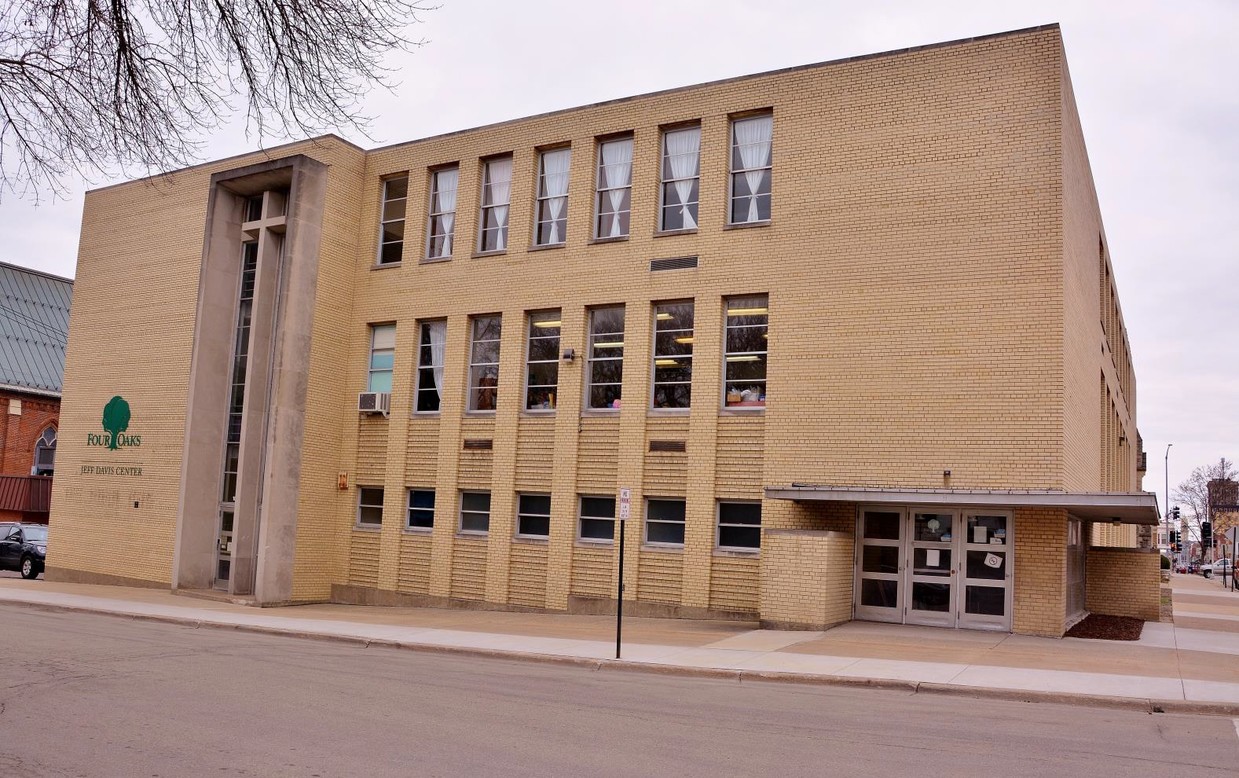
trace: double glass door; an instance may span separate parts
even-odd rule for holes
[[[862,508],[858,521],[855,593],[856,619],[950,627],[1005,630],[1011,629],[1012,554],[1011,515],[998,512],[975,512],[937,508]]]

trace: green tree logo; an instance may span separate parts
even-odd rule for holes
[[[110,433],[108,448],[114,450],[118,448],[119,435],[127,430],[131,417],[130,405],[120,396],[114,396],[104,407],[102,417],[102,427]]]

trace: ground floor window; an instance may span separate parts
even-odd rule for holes
[[[521,494],[518,498],[517,535],[523,537],[545,538],[549,536],[549,530],[551,497],[547,495]]]
[[[761,525],[761,502],[719,502],[718,507],[718,525],[717,544],[719,548],[728,549],[756,550],[760,547]]]
[[[358,506],[357,523],[362,526],[381,526],[384,495],[384,489],[380,487],[359,487],[358,494]]]
[[[463,492],[461,496],[460,529],[461,533],[484,534],[489,531],[489,524],[491,496],[489,492]]]
[[[433,528],[435,500],[435,490],[423,489],[410,489],[408,497],[407,528],[428,529]]]
[[[597,497],[581,496],[579,506],[579,536],[582,540],[611,542],[614,538],[615,510],[616,501],[614,497]]]
[[[651,544],[672,545],[682,546],[685,538],[685,501],[681,499],[648,499],[646,505],[646,542]]]

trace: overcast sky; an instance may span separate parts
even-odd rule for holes
[[[1239,313],[1235,276],[1239,250],[1239,8],[1237,0],[965,2],[910,0],[631,0],[623,3],[582,0],[430,0],[442,5],[412,31],[428,45],[389,63],[400,71],[396,91],[372,93],[366,109],[375,119],[369,140],[356,133],[342,133],[367,148],[572,106],[744,74],[1057,22],[1061,27],[1131,343],[1137,378],[1138,423],[1150,461],[1144,487],[1163,499],[1165,446],[1171,442],[1170,483],[1177,484],[1199,464],[1239,458]],[[74,276],[83,191],[109,181],[70,181],[70,199],[36,206],[7,195],[0,204],[1,260],[66,276]],[[246,152],[259,144],[239,127],[214,134],[206,147],[206,159]]]

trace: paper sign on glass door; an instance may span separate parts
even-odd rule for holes
[[[928,567],[935,568],[940,566],[940,551],[936,549],[926,549],[926,566]]]
[[[1003,558],[998,555],[990,553],[985,555],[984,564],[987,566],[993,568],[998,568],[1002,566],[1003,562]]]

